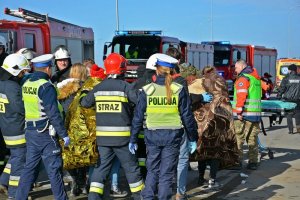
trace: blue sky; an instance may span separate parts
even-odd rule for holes
[[[278,57],[287,57],[290,51],[290,57],[295,57],[300,58],[300,0],[184,0],[119,0],[119,26],[121,30],[163,30],[163,35],[177,37],[184,41],[198,43],[212,39],[216,41],[220,40],[229,41],[233,43],[257,45],[276,48],[278,51]],[[79,25],[93,28],[95,37],[95,56],[96,62],[102,65],[102,60],[103,44],[111,40],[116,29],[116,17],[115,0],[41,0],[0,0],[0,19],[17,19],[3,14],[3,9],[6,7],[13,9],[22,8],[45,14],[48,12],[49,16]],[[213,5],[213,11],[211,14],[211,5]]]

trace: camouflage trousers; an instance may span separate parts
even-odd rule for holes
[[[248,153],[249,163],[257,163],[258,161],[258,138],[257,138],[260,131],[259,122],[252,122],[244,120],[234,120],[234,124],[237,141],[237,142],[239,153],[240,162],[242,162],[243,158],[243,146],[245,139],[246,141],[249,149]]]

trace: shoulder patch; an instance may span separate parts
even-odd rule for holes
[[[238,86],[242,87],[243,86],[243,82],[239,82],[241,83],[238,83]]]

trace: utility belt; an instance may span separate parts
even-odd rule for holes
[[[37,132],[42,133],[46,131],[46,130],[50,128],[49,127],[50,123],[49,124],[49,119],[47,119],[49,118],[35,121],[26,121],[25,125],[27,126],[24,128],[31,130],[37,130]]]

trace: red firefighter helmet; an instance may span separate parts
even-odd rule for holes
[[[105,69],[106,67],[106,74],[124,74],[126,70],[126,66],[127,60],[121,55],[116,53],[112,53],[105,59],[104,63]]]

